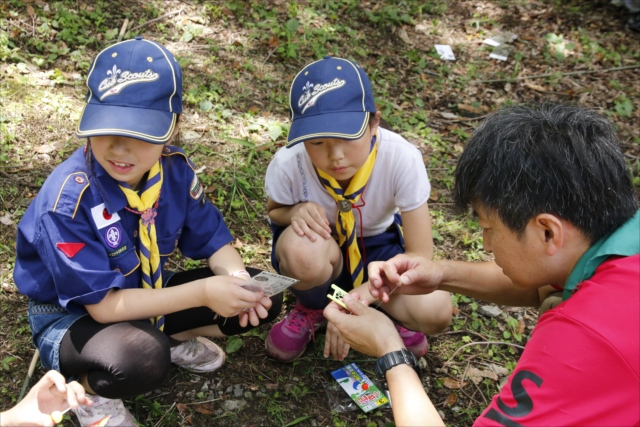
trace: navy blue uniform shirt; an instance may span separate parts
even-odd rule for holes
[[[17,251],[14,279],[20,292],[38,301],[60,305],[73,313],[86,313],[84,305],[99,303],[110,289],[138,288],[141,284],[141,272],[138,254],[138,233],[140,216],[127,210],[127,200],[117,183],[93,158],[89,168],[85,160],[84,150],[80,148],[57,167],[47,179],[19,223],[16,246]],[[180,147],[166,146],[161,157],[164,176],[155,222],[162,267],[176,247],[187,257],[194,259],[206,259],[222,247],[232,241],[232,237],[218,209],[212,205],[204,195],[193,166]]]

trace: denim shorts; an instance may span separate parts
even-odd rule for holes
[[[45,368],[60,371],[59,357],[60,345],[65,334],[74,322],[88,314],[74,314],[70,313],[60,306],[53,304],[43,303],[29,298],[28,309],[28,319],[32,334],[32,339],[34,344],[39,351],[41,363]]]

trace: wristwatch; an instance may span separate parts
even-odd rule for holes
[[[418,366],[418,362],[413,354],[405,348],[404,348],[399,351],[394,351],[386,354],[379,358],[375,364],[374,371],[378,379],[382,381],[386,381],[386,372],[390,369],[400,364],[408,364],[417,370]]]

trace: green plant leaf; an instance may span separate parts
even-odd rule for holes
[[[236,352],[241,348],[243,344],[243,339],[238,336],[231,336],[227,338],[226,353],[229,354]]]
[[[615,101],[615,110],[618,115],[622,117],[631,117],[632,112],[633,110],[633,106],[630,100],[625,96],[619,96]]]
[[[206,101],[201,101],[199,104],[200,109],[203,111],[210,111],[213,107],[213,105],[211,101],[205,100]]]
[[[298,418],[284,425],[283,427],[289,427],[297,424],[307,419],[311,418],[311,416],[303,416]]]
[[[296,19],[291,19],[287,22],[286,26],[287,30],[290,34],[295,34],[299,27],[299,21]]]
[[[275,141],[282,135],[283,131],[281,126],[277,124],[272,124],[274,125],[269,126],[268,132],[270,137],[272,141]]]
[[[255,147],[255,144],[252,142],[247,140],[229,137],[227,135],[225,138],[230,141],[244,146],[246,147],[253,148]]]

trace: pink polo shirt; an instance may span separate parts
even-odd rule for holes
[[[571,298],[545,313],[540,319],[514,371],[500,393],[494,397],[490,405],[476,421],[474,426],[640,426],[640,255],[625,257],[611,257],[600,265],[591,278],[582,282]]]

